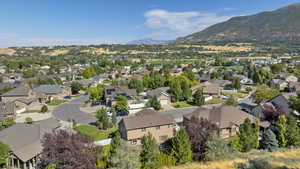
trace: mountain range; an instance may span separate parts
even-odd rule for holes
[[[296,3],[273,11],[262,12],[257,14],[246,16],[242,16],[234,17],[224,22],[216,24],[207,28],[202,31],[194,33],[185,37],[179,38],[174,43],[187,43],[210,42],[267,42],[279,42],[300,43],[300,3]]]
[[[130,45],[148,45],[159,44],[163,44],[168,43],[171,41],[163,40],[155,40],[151,38],[146,38],[144,39],[136,40],[128,42],[127,44]]]

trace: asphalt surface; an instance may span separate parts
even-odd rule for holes
[[[88,96],[81,96],[71,101],[61,105],[57,106],[53,111],[53,115],[59,119],[63,121],[66,121],[75,120],[76,123],[81,124],[94,124],[96,121],[96,117],[92,114],[88,114],[80,110],[80,106],[85,103],[88,99]]]

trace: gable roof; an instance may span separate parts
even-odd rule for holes
[[[3,97],[11,97],[24,96],[28,96],[29,94],[30,89],[29,88],[21,87],[17,87],[19,88],[15,88],[1,95]]]
[[[118,96],[123,95],[134,97],[137,96],[137,93],[135,89],[130,89],[126,86],[110,86],[105,89],[105,96],[108,97],[114,98]]]
[[[158,126],[171,124],[175,123],[175,122],[171,116],[161,113],[151,109],[144,109],[136,114],[135,116],[130,116],[123,118],[121,122],[119,123],[123,123],[126,129],[127,130],[131,130],[145,128]]]
[[[168,97],[169,97],[169,94],[167,92],[169,89],[169,87],[160,87],[162,88],[158,88],[153,90],[148,91],[147,94],[148,96],[153,97],[155,96],[158,97],[162,95],[164,95]]]
[[[39,87],[32,89],[35,91],[40,93],[49,94],[58,94],[62,92],[64,88],[64,86],[60,85],[40,85]]]
[[[0,132],[0,141],[9,146],[14,154],[15,155],[21,160],[25,162],[36,156],[41,153],[42,149],[41,140],[44,134],[46,133],[53,132],[51,131],[59,126],[59,122],[56,120],[52,118],[45,120],[31,124],[18,123],[8,128],[1,131]]]
[[[6,103],[0,102],[0,120],[1,122],[1,117],[4,117],[8,115],[13,115],[15,112],[15,103],[11,102]]]
[[[187,115],[183,116],[188,119],[189,119],[193,116],[206,119],[216,124],[221,128],[228,128],[232,126],[232,125],[236,125],[238,126],[242,124],[246,118],[248,118],[253,122],[255,122],[255,117],[249,114],[234,107],[226,105],[223,104],[223,105],[215,107],[211,109],[209,109],[201,107],[195,110],[192,114]]]

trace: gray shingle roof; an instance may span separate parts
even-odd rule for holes
[[[19,96],[28,96],[29,94],[30,89],[29,88],[19,87],[20,88],[15,88],[3,94],[2,93],[2,97],[12,97],[16,96],[14,97]]]
[[[36,92],[38,92],[46,94],[58,94],[62,92],[64,88],[64,86],[60,85],[40,85],[39,87],[32,89]]]
[[[175,123],[175,122],[171,116],[161,113],[151,109],[144,109],[136,114],[135,116],[131,116],[123,118],[121,122],[121,123],[123,122],[126,129],[126,130],[130,130],[144,128],[158,126],[171,124]]]
[[[6,103],[0,102],[0,119],[1,117],[4,118],[8,115],[13,115],[15,112],[15,103],[9,102],[10,103]],[[1,122],[1,118],[0,120]]]
[[[19,123],[1,131],[0,132],[0,141],[4,143],[5,144],[9,145],[12,150],[12,151],[18,158],[24,162],[25,162],[31,159],[41,153],[42,150],[41,139],[45,133],[48,133],[59,126],[59,122],[52,118],[50,119],[45,120],[38,122],[36,122],[30,125],[28,124]]]
[[[242,124],[246,118],[248,118],[253,122],[255,122],[255,117],[249,114],[234,107],[226,105],[220,105],[222,106],[218,106],[211,109],[209,109],[201,107],[195,110],[192,114],[187,115],[183,116],[188,119],[189,119],[193,116],[206,119],[212,122],[217,124],[220,128],[228,128],[232,126],[233,124],[238,126]]]

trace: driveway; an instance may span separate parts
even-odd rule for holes
[[[80,110],[80,106],[85,103],[88,99],[88,96],[81,96],[71,101],[58,106],[53,110],[53,115],[59,119],[63,121],[66,121],[75,120],[76,123],[81,124],[92,124],[96,122],[96,118],[93,114],[89,114],[84,112]]]

